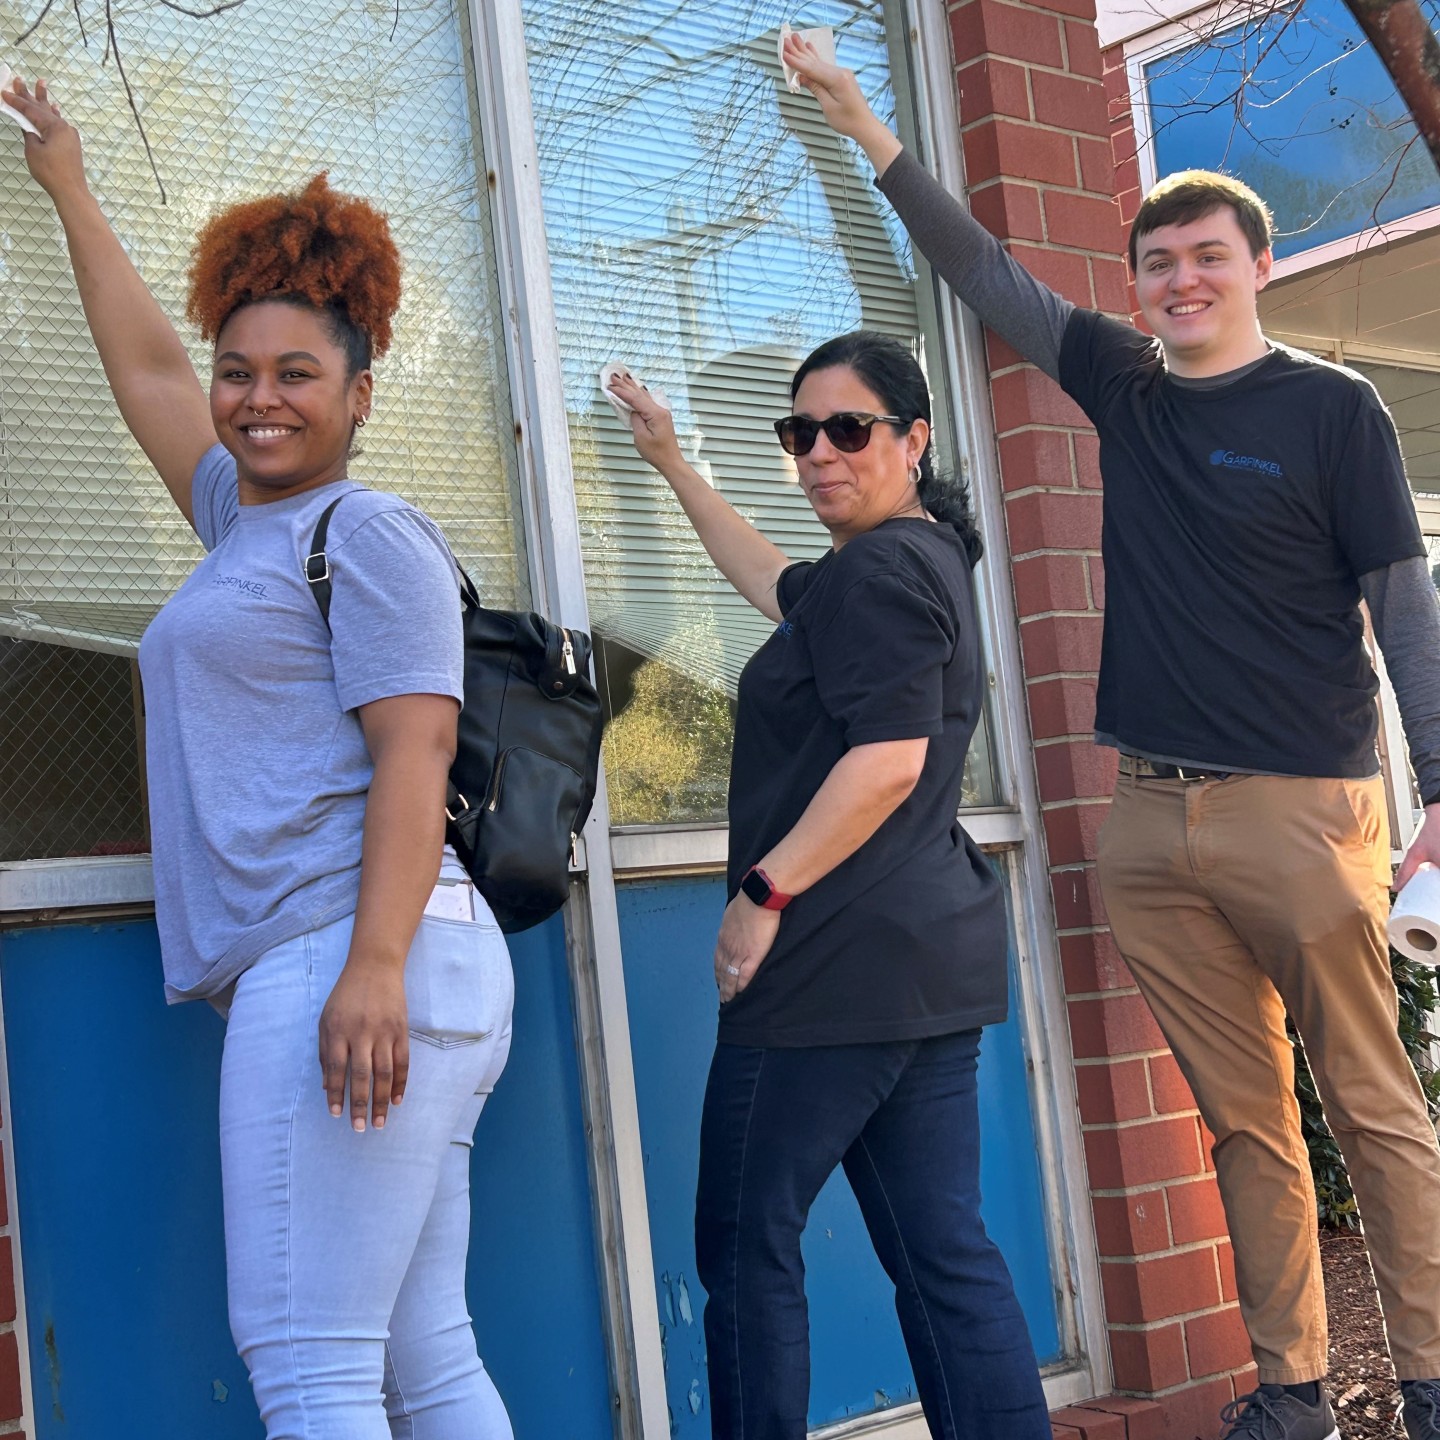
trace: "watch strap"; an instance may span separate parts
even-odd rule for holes
[[[770,878],[759,866],[752,866],[742,879],[740,889],[751,901],[762,908],[778,911],[783,910],[792,900],[794,896],[779,891]]]

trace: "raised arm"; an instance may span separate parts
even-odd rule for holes
[[[759,611],[777,623],[782,617],[776,591],[780,575],[790,562],[784,553],[748,522],[689,465],[680,450],[669,412],[627,374],[615,379],[612,391],[632,409],[631,426],[637,450],[669,483],[712,561],[736,590]]]
[[[108,381],[125,423],[159,474],[179,509],[192,526],[191,479],[200,458],[216,441],[207,398],[180,338],[141,278],[87,187],[79,135],[49,100],[44,80],[37,83],[33,96],[20,78],[3,98],[31,120],[41,132],[39,137],[25,134],[25,155],[31,174],[52,199],[65,232],[69,254],[86,318]]]
[[[793,34],[787,41],[785,57],[817,99],[828,125],[858,142],[874,166],[881,191],[889,199],[916,246],[943,280],[981,320],[1053,379],[1058,379],[1060,345],[1074,305],[1034,278],[902,146],[899,140],[871,111],[853,72],[819,59],[812,46]]]

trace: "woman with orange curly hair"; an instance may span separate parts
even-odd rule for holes
[[[353,437],[372,412],[371,360],[388,346],[401,269],[384,215],[315,178],[302,191],[238,205],[212,220],[196,242],[188,313],[215,348],[208,400],[182,346],[87,189],[79,139],[45,93],[18,82],[5,98],[37,125],[25,158],[61,217],[86,317],[122,416],[209,553],[154,620],[141,645],[157,916],[169,1000],[208,998],[228,1017],[221,1081],[221,1148],[231,1325],[271,1440],[509,1440],[506,1412],[476,1352],[463,1289],[469,1221],[469,1149],[477,1117],[508,1055],[513,984],[504,939],[443,840],[444,800],[463,690],[460,616],[455,565],[435,524],[396,496],[366,490],[347,478]],[[319,515],[342,496],[328,532],[331,601],[328,629],[302,572]]]

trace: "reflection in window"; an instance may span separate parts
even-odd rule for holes
[[[404,494],[434,515],[490,600],[511,605],[529,598],[517,527],[516,468],[487,195],[477,176],[478,132],[464,7],[453,0],[411,0],[401,9],[336,0],[259,0],[200,21],[155,0],[116,8],[116,29],[169,197],[163,206],[101,31],[82,36],[72,6],[54,6],[26,47],[26,70],[44,75],[86,138],[91,186],[169,316],[181,317],[189,242],[215,207],[262,190],[293,186],[326,167],[337,187],[373,196],[388,211],[407,266],[393,352],[378,369],[377,415],[352,470],[357,479]],[[0,860],[109,852],[143,845],[129,662],[144,626],[196,561],[199,546],[121,423],[88,336],[55,214],[8,138],[0,157],[0,641],[7,752],[38,757],[27,773],[0,766]],[[91,807],[63,821],[73,776],[85,774]],[[18,6],[0,0],[0,30],[11,36],[24,28]],[[210,370],[206,346],[191,349],[203,377]]]
[[[881,5],[863,0],[818,0],[798,15],[781,0],[739,0],[725,6],[645,0],[619,7],[594,0],[524,0],[527,42],[590,604],[610,725],[606,745],[612,816],[617,823],[723,819],[735,685],[742,667],[772,628],[717,575],[663,481],[641,462],[597,387],[600,366],[617,358],[669,393],[684,448],[716,487],[794,559],[818,557],[828,544],[770,427],[788,409],[788,378],[809,349],[830,336],[866,325],[921,344],[907,239],[874,188],[863,156],[828,130],[812,97],[786,91],[776,52],[781,21],[834,27],[841,62],[854,69],[879,114],[894,113],[890,53]],[[990,768],[977,748],[966,797],[970,804],[991,799]]]
[[[1291,255],[1440,204],[1440,184],[1429,155],[1379,59],[1340,0],[1305,0],[1304,6],[1286,6],[1260,20],[1251,19],[1146,65],[1144,72],[1158,175],[1190,168],[1219,169],[1238,175],[1268,200],[1277,221],[1276,257]],[[1437,0],[1421,0],[1434,22]]]

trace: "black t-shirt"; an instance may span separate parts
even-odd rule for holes
[[[1095,725],[1126,748],[1284,774],[1357,778],[1374,773],[1376,678],[1363,645],[1358,575],[1425,552],[1392,423],[1371,384],[1353,372],[1283,346],[1233,384],[1203,390],[1177,385],[1165,372],[1159,342],[1096,312],[1076,310],[1067,324],[1060,357],[1060,382],[1097,426],[1105,488],[1103,542],[1107,597]]]
[[[995,874],[956,820],[966,753],[981,711],[984,677],[967,552],[953,526],[921,519],[893,519],[815,561],[795,565],[783,572],[777,592],[784,619],[741,675],[730,787],[729,893],[733,897],[745,872],[792,829],[837,762],[853,745],[929,737],[926,762],[914,791],[856,852],[792,902],[782,914],[776,942],[748,987],[720,1011],[720,1040],[756,1046],[801,1046],[909,1039],[956,1032],[1004,1019],[1007,1004],[1006,925],[1002,891]]]

